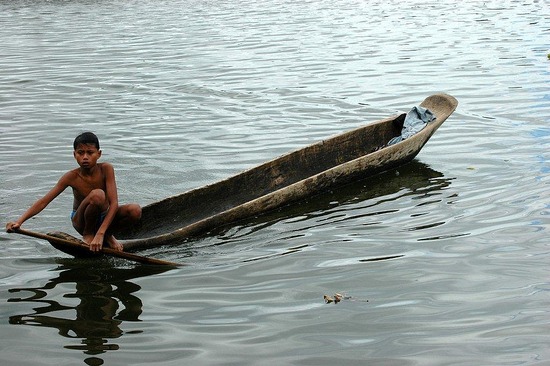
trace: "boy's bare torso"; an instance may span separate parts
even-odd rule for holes
[[[104,171],[104,163],[98,163],[94,168],[88,171],[78,168],[70,171],[67,175],[67,183],[72,189],[74,198],[73,203],[73,210],[77,210],[82,202],[90,193],[93,189],[100,189],[106,192],[106,181]]]

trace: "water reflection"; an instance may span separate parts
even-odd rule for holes
[[[20,296],[8,298],[8,302],[33,303],[37,305],[32,313],[9,316],[9,324],[56,328],[61,336],[75,340],[80,340],[80,344],[67,344],[65,348],[83,351],[87,355],[95,356],[109,351],[118,350],[119,346],[112,341],[123,335],[122,325],[124,321],[137,322],[142,312],[143,302],[135,295],[142,288],[130,280],[137,278],[161,273],[168,270],[160,266],[138,266],[130,268],[120,268],[112,267],[109,262],[100,262],[87,260],[66,260],[55,270],[58,276],[49,280],[44,286],[32,288],[12,288],[9,292]],[[99,365],[104,362],[96,357],[85,358],[85,363],[91,365]],[[52,298],[59,299],[58,292],[62,291],[63,297],[73,304],[62,304]],[[66,292],[67,284],[74,284],[74,292]]]

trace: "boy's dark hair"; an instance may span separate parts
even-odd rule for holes
[[[100,149],[99,140],[95,134],[91,132],[84,132],[77,136],[74,141],[73,146],[75,151],[77,149],[78,145],[83,144],[93,144],[98,150]]]

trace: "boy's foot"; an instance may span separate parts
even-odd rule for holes
[[[82,239],[86,244],[90,244],[93,240],[94,239],[94,235],[92,234],[90,235],[83,235]]]
[[[118,242],[114,236],[110,235],[109,236],[105,238],[105,240],[109,246],[111,248],[118,251],[122,251],[124,250],[123,245],[119,242]]]

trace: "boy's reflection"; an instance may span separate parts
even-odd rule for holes
[[[35,288],[22,288],[10,289],[11,293],[31,292],[31,296],[10,298],[7,302],[34,302],[42,305],[33,309],[35,313],[10,316],[10,324],[17,324],[49,327],[58,329],[60,335],[74,339],[81,339],[81,344],[64,346],[67,348],[81,350],[86,354],[95,355],[103,353],[109,350],[117,350],[119,345],[107,343],[112,339],[122,336],[123,332],[120,326],[123,321],[138,321],[142,311],[142,301],[135,295],[142,287],[128,280],[136,278],[161,273],[167,270],[161,266],[140,266],[129,268],[116,268],[97,261],[87,261],[75,266],[76,260],[68,260],[66,265],[62,265],[56,270],[60,271],[58,277],[51,279],[43,287]],[[52,290],[59,284],[75,283],[75,293],[65,293],[62,297],[77,299],[79,303],[75,306],[61,304],[54,300],[47,300],[48,290]]]

